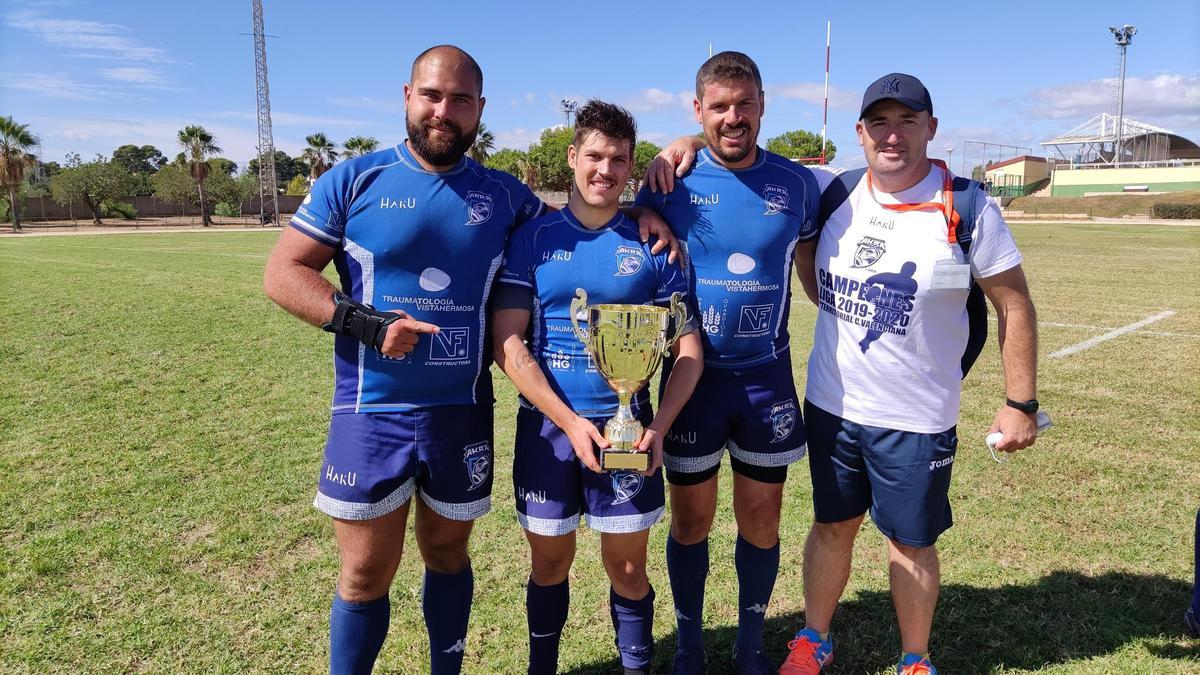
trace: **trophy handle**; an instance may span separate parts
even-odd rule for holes
[[[578,340],[586,345],[588,344],[587,337],[580,327],[578,320],[578,315],[581,310],[586,311],[587,303],[587,294],[585,290],[577,287],[576,296],[570,303],[570,318],[573,328],[574,333]]]
[[[683,333],[687,319],[687,307],[682,298],[682,293],[675,292],[671,294],[670,305],[671,315],[675,323],[675,329],[673,334],[663,348],[668,349],[677,342]]]

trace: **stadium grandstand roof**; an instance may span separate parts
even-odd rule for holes
[[[1117,128],[1117,117],[1106,113],[1101,113],[1057,137],[1040,143],[1042,146],[1063,145],[1115,141]],[[1139,135],[1156,133],[1175,135],[1171,131],[1125,117],[1122,123],[1122,138],[1129,139]]]
[[[1124,149],[1122,160],[1143,161],[1200,157],[1200,147],[1195,142],[1166,129],[1125,117],[1121,123],[1122,131],[1121,136]],[[1107,113],[1100,113],[1087,121],[1054,138],[1041,142],[1041,146],[1052,149],[1061,157],[1067,157],[1061,146],[1081,146],[1078,152],[1084,156],[1084,162],[1097,161],[1111,162],[1113,158],[1112,146],[1117,141],[1117,117]]]

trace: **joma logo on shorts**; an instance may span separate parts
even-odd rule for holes
[[[325,478],[328,482],[348,486],[355,486],[357,478],[357,473],[352,471],[342,472],[337,472],[332,465],[327,465]]]
[[[937,469],[950,465],[954,460],[954,456],[951,456],[940,460],[936,460],[930,461],[929,470],[931,472]]]

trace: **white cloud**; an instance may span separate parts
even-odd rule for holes
[[[819,106],[824,104],[824,83],[800,82],[798,83],[776,84],[765,87],[768,98],[776,97],[784,99],[798,100]],[[829,86],[829,107],[839,109],[846,108],[854,109],[861,101],[860,97],[849,91],[835,86]]]
[[[24,11],[5,16],[5,23],[9,26],[31,32],[50,44],[73,50],[78,55],[124,60],[161,63],[173,63],[162,48],[147,46],[127,36],[131,30],[124,25],[72,19],[53,19],[45,18],[34,12]]]
[[[517,128],[493,132],[495,139],[497,148],[510,148],[524,151],[528,150],[529,146],[540,138],[541,134],[541,130],[536,131],[524,128]]]
[[[535,94],[531,92],[527,92],[525,95],[525,99],[527,103],[532,104],[536,102],[536,98]]]
[[[1200,75],[1161,74],[1151,78],[1127,77],[1125,84],[1124,112],[1133,118],[1152,123],[1157,119],[1172,120],[1189,124],[1200,124]],[[1030,116],[1046,119],[1076,119],[1081,122],[1086,118],[1101,112],[1116,113],[1115,94],[1116,78],[1103,79],[1035,89],[1026,97]]]
[[[648,112],[666,108],[683,107],[690,110],[692,105],[693,93],[688,91],[681,91],[674,94],[665,90],[657,88],[649,88],[641,91],[634,97],[620,100],[623,106],[634,112]]]
[[[373,110],[384,112],[404,112],[405,105],[403,100],[383,100],[365,96],[355,96],[351,97],[338,97],[329,99],[330,103],[340,107]]]
[[[98,100],[114,93],[109,89],[102,86],[75,81],[68,75],[60,73],[22,73],[0,72],[0,88],[35,92],[53,98],[69,100]]]
[[[101,76],[109,80],[130,84],[156,88],[166,88],[171,85],[171,81],[159,71],[153,69],[140,67],[120,67],[111,69],[106,69],[99,71]]]

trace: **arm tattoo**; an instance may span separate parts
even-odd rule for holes
[[[526,348],[522,346],[515,356],[515,360],[514,371],[518,371],[530,365],[536,364],[536,360]]]

